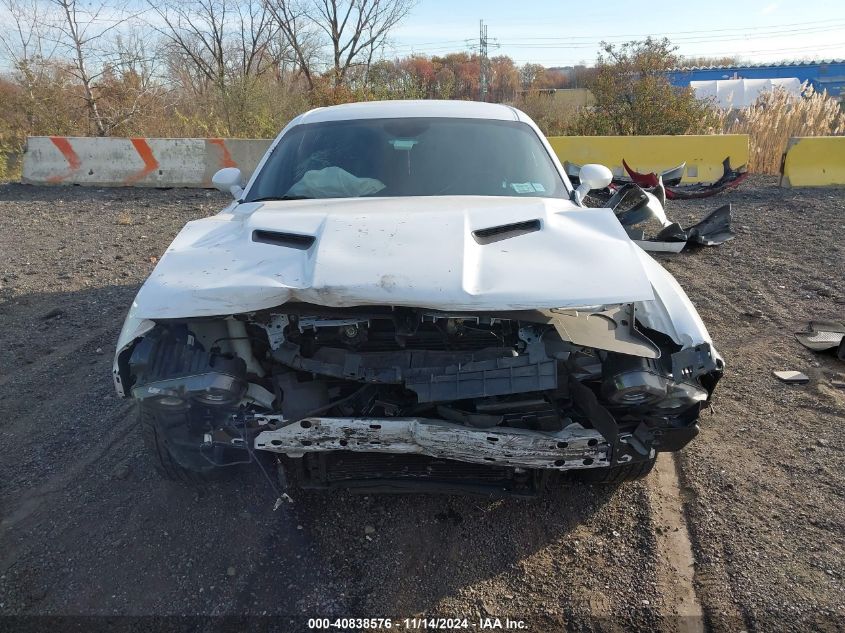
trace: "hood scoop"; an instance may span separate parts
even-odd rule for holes
[[[654,293],[637,248],[610,209],[582,208],[565,199],[500,197],[444,196],[435,201],[425,197],[270,201],[248,214],[220,214],[189,223],[177,237],[139,293],[137,316],[150,319],[235,314],[272,308],[294,301],[329,307],[374,306],[404,306],[452,312],[530,310],[618,304],[654,300]]]
[[[537,219],[496,226],[488,228],[476,230],[472,232],[473,237],[478,244],[484,245],[493,243],[534,232],[541,230],[541,221]]]
[[[252,241],[300,250],[308,250],[314,243],[316,238],[314,236],[267,230],[254,230],[252,233]]]

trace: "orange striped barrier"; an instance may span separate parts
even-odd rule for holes
[[[61,137],[49,137],[51,141],[63,156],[67,163],[68,167],[68,171],[63,174],[57,174],[48,178],[48,181],[52,183],[58,183],[69,177],[81,167],[81,162],[78,155],[76,154],[67,138]]]
[[[210,187],[212,174],[224,167],[239,167],[244,174],[245,183],[270,145],[270,140],[230,139],[91,138],[87,137],[29,137],[24,155],[23,182],[33,184],[70,184],[100,186],[203,187]]]

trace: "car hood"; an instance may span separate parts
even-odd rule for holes
[[[423,307],[440,310],[512,310],[596,305],[653,300],[653,290],[637,249],[610,210],[582,208],[562,199],[455,196],[451,197],[308,200],[242,204],[218,215],[188,223],[176,238],[137,295],[132,312],[136,318],[153,319],[233,314],[270,308],[293,300],[326,306],[383,305]]]

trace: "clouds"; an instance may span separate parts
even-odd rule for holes
[[[780,5],[780,2],[774,2],[769,4],[762,9],[760,13],[762,15],[769,15],[777,11]]]

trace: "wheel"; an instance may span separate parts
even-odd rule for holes
[[[597,468],[574,471],[573,476],[580,481],[593,484],[617,484],[629,481],[632,481],[646,477],[654,467],[656,459],[653,458],[648,460],[606,468]]]
[[[150,406],[139,403],[137,409],[139,421],[145,446],[152,457],[157,471],[166,479],[194,484],[200,484],[219,479],[221,474],[233,469],[216,466],[200,452],[200,438],[196,438],[196,449],[188,443],[189,432],[181,417],[175,421],[168,421],[168,416]],[[186,441],[183,445],[175,441],[181,435]]]

